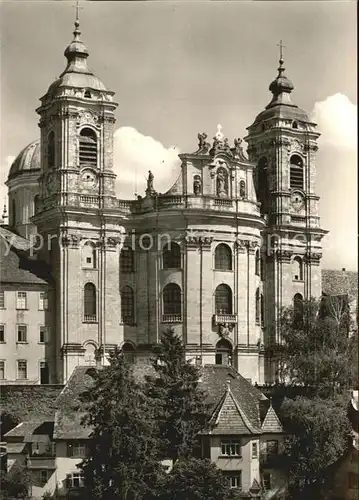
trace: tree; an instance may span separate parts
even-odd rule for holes
[[[311,300],[302,304],[301,310],[290,308],[284,310],[281,319],[281,343],[276,346],[284,378],[290,384],[304,386],[308,395],[285,400],[280,409],[281,420],[289,434],[283,453],[276,458],[273,465],[287,472],[291,499],[309,498],[320,500],[320,488],[324,480],[327,468],[341,455],[347,446],[350,429],[347,413],[349,388],[355,375],[356,362],[353,347],[353,340],[349,338],[347,324],[348,318],[347,311],[341,303],[336,304],[330,301],[323,306],[323,302]]]
[[[312,299],[304,303],[299,314],[293,307],[287,308],[283,311],[280,323],[281,341],[276,347],[282,377],[290,384],[298,384],[310,387],[319,395],[324,395],[330,392],[339,392],[349,389],[350,383],[353,377],[357,360],[353,351],[352,342],[348,335],[348,311],[339,304],[337,308],[330,301],[330,310],[336,311],[335,317],[328,314],[323,314],[323,302]]]
[[[287,398],[281,406],[281,419],[289,435],[285,443],[283,453],[271,459],[273,467],[281,469],[287,473],[290,496],[292,500],[303,498],[305,493],[308,499],[319,500],[321,487],[325,481],[327,468],[344,452],[348,443],[348,437],[350,433],[350,427],[346,412],[347,404],[347,399],[342,396],[337,396],[325,399],[316,397],[312,399],[302,397],[298,397],[293,400]]]
[[[204,427],[208,420],[208,408],[205,402],[205,395],[199,387],[200,370],[185,360],[185,348],[182,342],[171,328],[163,334],[159,345],[155,347],[156,358],[152,361],[156,376],[147,376],[146,381],[148,394],[152,399],[156,410],[155,415],[161,438],[161,452],[162,458],[168,458],[174,460],[195,455],[198,442],[198,434]]]
[[[172,470],[167,476],[159,493],[158,500],[226,500],[230,498],[231,494],[222,473],[216,466],[208,460],[191,458],[189,459],[179,459],[175,464]]]
[[[31,477],[29,472],[21,465],[15,463],[8,472],[0,471],[0,499],[3,500],[15,498],[21,499],[25,499],[29,498],[29,493],[31,482]]]
[[[89,455],[81,465],[84,473],[86,491],[90,498],[102,500],[116,498],[123,500],[150,499],[162,470],[159,460],[158,448],[157,429],[153,416],[153,408],[151,402],[144,393],[143,388],[134,378],[132,367],[123,356],[116,350],[110,357],[110,365],[97,372],[94,387],[84,396],[88,413],[84,423],[93,429],[91,434]]]

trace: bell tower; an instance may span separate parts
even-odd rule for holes
[[[114,95],[89,69],[87,63],[89,52],[80,38],[78,15],[75,22],[74,38],[65,51],[67,66],[58,79],[50,85],[37,111],[40,116],[39,126],[41,130],[41,160],[40,195],[33,220],[40,234],[42,256],[51,264],[56,284],[56,329],[51,338],[56,343],[57,361],[56,373],[61,374],[59,382],[66,382],[76,364],[104,362],[106,348],[122,341],[118,337],[118,322],[110,311],[119,309],[118,252],[122,226],[121,212],[114,210],[118,204],[115,194],[115,174],[113,170],[113,136],[116,104],[113,99]]]
[[[281,42],[278,75],[268,88],[272,94],[272,100],[248,128],[247,140],[249,160],[256,164],[255,181],[258,201],[261,205],[261,213],[266,222],[265,228],[262,232],[261,256],[264,294],[264,334],[267,364],[266,381],[273,382],[277,377],[277,370],[273,354],[272,346],[280,337],[280,317],[282,307],[292,305],[300,312],[303,300],[321,296],[321,276],[322,238],[327,232],[321,228],[318,208],[319,198],[316,193],[316,167],[317,141],[320,135],[306,113],[291,101],[291,93],[294,88],[293,84],[285,75]]]

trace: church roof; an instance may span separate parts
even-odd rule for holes
[[[264,420],[261,427],[262,433],[282,433],[284,432],[283,427],[272,405],[270,405]]]
[[[26,173],[33,172],[37,175],[39,174],[41,166],[40,147],[40,141],[41,140],[37,139],[26,146],[18,155],[12,164],[9,171],[8,178],[9,180],[22,173]]]

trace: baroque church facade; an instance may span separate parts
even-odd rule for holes
[[[50,383],[66,383],[76,366],[87,364],[105,364],[108,351],[119,345],[137,363],[147,363],[152,347],[166,328],[172,327],[186,345],[188,359],[197,364],[230,364],[245,377],[260,384],[273,382],[278,375],[272,348],[279,335],[279,320],[282,307],[293,304],[299,310],[304,299],[321,296],[321,241],[326,232],[320,226],[316,188],[316,161],[318,132],[306,113],[291,101],[292,83],[285,75],[282,58],[276,79],[270,84],[271,101],[247,129],[247,154],[243,153],[242,140],[236,138],[232,146],[219,127],[212,141],[204,134],[199,134],[196,152],[180,155],[181,167],[177,180],[166,193],[156,193],[154,176],[149,171],[145,196],[132,200],[121,200],[116,197],[113,163],[113,141],[116,106],[115,96],[87,67],[88,50],[80,39],[79,24],[76,20],[73,40],[65,51],[67,65],[60,77],[50,85],[38,108],[40,139],[27,146],[13,162],[7,182],[9,193],[9,234],[15,234],[32,243],[32,258],[51,272],[37,290],[47,302],[41,322],[46,324],[47,337],[41,359],[48,367]],[[19,296],[14,294],[13,311],[6,317],[15,324],[31,323],[31,309],[19,306]],[[9,351],[9,358],[24,360],[32,346],[24,346],[23,353]],[[18,294],[14,283],[1,293]],[[23,282],[21,294],[28,293]],[[38,341],[29,337],[26,344]]]

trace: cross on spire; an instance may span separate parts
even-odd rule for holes
[[[75,0],[75,14],[76,12],[75,20],[75,24],[78,24],[79,26],[79,11],[83,9],[83,7],[80,7],[80,3],[79,0]]]
[[[276,45],[280,48],[280,59],[282,62],[283,58],[283,48],[285,48],[287,47],[283,45],[283,41],[281,39],[279,44]]]

